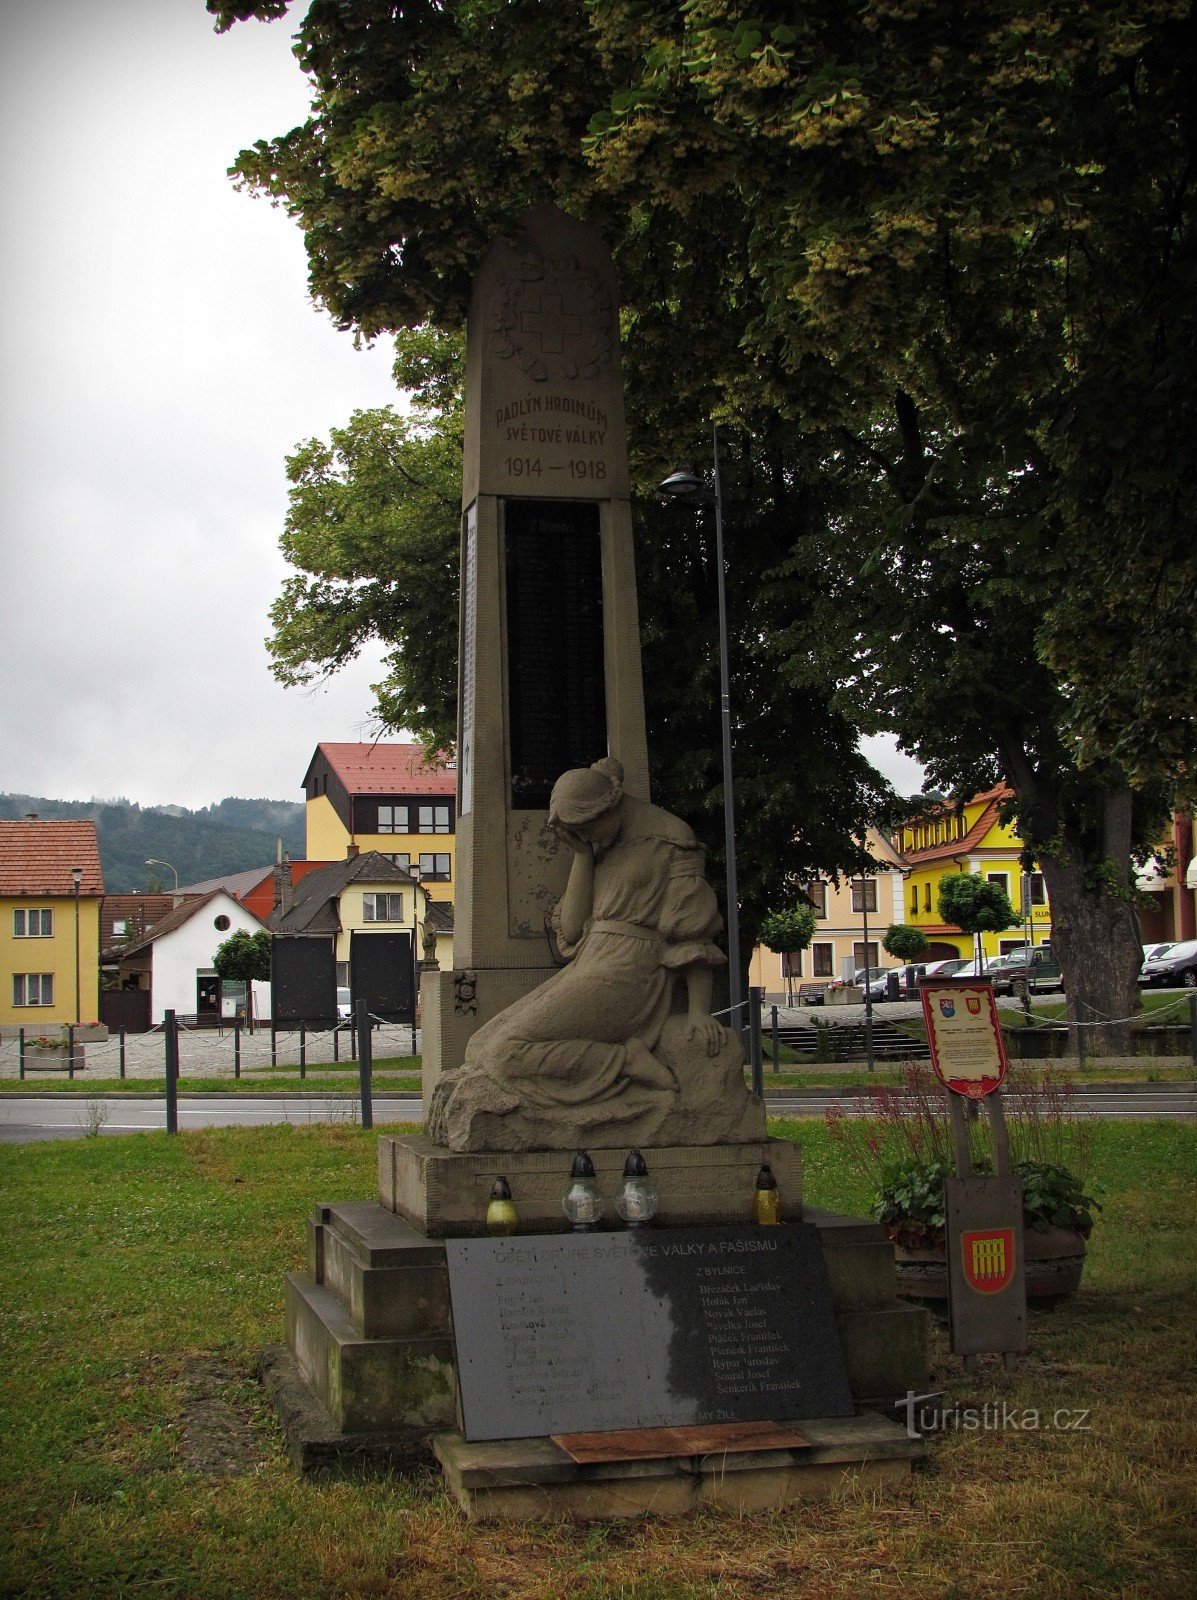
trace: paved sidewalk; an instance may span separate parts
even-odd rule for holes
[[[180,1077],[234,1077],[235,1041],[233,1029],[192,1029],[179,1027]],[[165,1079],[165,1038],[160,1027],[147,1033],[125,1035],[125,1076],[130,1079]],[[419,1054],[422,1044],[421,1031],[406,1024],[380,1024],[372,1031],[373,1060]],[[241,1029],[240,1050],[242,1073],[271,1067],[271,1037],[269,1028],[256,1027],[253,1034]],[[114,1035],[107,1042],[83,1046],[86,1073],[102,1079],[119,1076],[120,1042]],[[306,1066],[310,1068],[334,1061],[333,1032],[307,1032],[305,1042]],[[277,1068],[297,1071],[300,1058],[300,1036],[298,1031],[279,1032],[276,1041]],[[15,1038],[10,1044],[6,1027],[4,1044],[0,1045],[0,1078],[18,1078],[18,1049]],[[352,1055],[348,1028],[338,1031],[337,1050],[341,1062],[348,1062]],[[27,1065],[26,1082],[61,1078],[63,1071],[30,1070]]]

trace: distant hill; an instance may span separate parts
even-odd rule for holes
[[[274,862],[278,837],[292,859],[302,858],[305,850],[304,803],[231,797],[196,811],[176,806],[143,808],[122,798],[72,802],[18,794],[0,794],[0,819],[20,819],[31,811],[46,819],[89,817],[95,819],[106,889],[111,893],[144,891],[152,887],[170,891],[175,881],[169,869],[145,866],[148,857],[167,861],[177,868],[180,885]]]

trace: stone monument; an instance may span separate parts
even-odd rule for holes
[[[916,1448],[893,1421],[848,1415],[855,1403],[890,1400],[924,1381],[924,1316],[896,1307],[892,1253],[875,1224],[803,1215],[798,1147],[766,1135],[763,1103],[746,1088],[740,1041],[710,1014],[720,919],[693,832],[649,797],[614,272],[596,234],[557,212],[539,209],[489,251],[475,281],[468,330],[459,682],[457,895],[453,971],[423,971],[425,1134],[379,1137],[379,1202],[318,1206],[309,1234],[309,1272],[287,1278],[288,1351],[268,1351],[264,1367],[299,1465],[403,1460],[431,1445],[470,1515],[683,1510],[704,1502],[757,1507],[831,1489],[848,1469],[876,1482],[907,1471]],[[668,1339],[641,1406],[630,1412],[620,1367],[607,1374],[610,1406],[574,1417],[637,1430],[646,1417],[693,1418],[706,1432],[653,1441],[654,1461],[604,1460],[587,1455],[589,1435],[497,1440],[494,1433],[526,1425],[527,1409],[473,1427],[463,1414],[463,1379],[487,1412],[519,1355],[528,1326],[544,1327],[546,1361],[571,1363],[596,1392],[582,1335],[603,1264],[643,1286],[641,1339]],[[657,1233],[569,1235],[563,1202],[577,1145],[592,1152],[595,1191],[615,1196],[633,1150],[654,1184]],[[836,1396],[811,1367],[811,1323],[793,1322],[791,1299],[819,1288],[823,1349],[843,1373]],[[485,1237],[488,1203],[500,1177],[519,1218],[508,1270]],[[750,1225],[762,1166],[775,1174],[785,1232]],[[760,1421],[805,1382],[800,1436]],[[536,1392],[535,1423],[552,1433],[564,1384]],[[558,1292],[562,1270],[574,1270],[575,1316],[567,1328]],[[788,1262],[801,1247],[805,1266],[749,1272],[739,1256]],[[478,1298],[492,1301],[502,1339],[478,1319]],[[498,1268],[496,1295],[472,1290]],[[681,1309],[664,1325],[653,1321],[666,1301]]]

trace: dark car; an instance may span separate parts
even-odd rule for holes
[[[1154,986],[1167,987],[1183,986],[1190,989],[1197,988],[1197,940],[1188,940],[1173,944],[1161,953],[1144,962],[1140,970],[1138,981],[1141,986],[1148,987]]]
[[[1016,991],[1018,985],[1025,983],[1030,992],[1046,992],[1064,988],[1062,970],[1047,948],[1037,947],[1032,949],[1015,952],[1003,958],[1000,964],[1000,976],[1007,993]]]

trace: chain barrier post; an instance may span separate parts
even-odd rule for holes
[[[270,1042],[271,1064],[272,1070],[277,1068],[277,1033],[275,1020],[272,1014],[270,1025]]]
[[[240,1018],[234,1018],[234,1079],[239,1080],[241,1076],[241,1025]]]
[[[127,1063],[126,1056],[126,1027],[122,1024],[118,1030],[119,1046],[119,1076],[122,1081],[126,1078]]]
[[[1084,1072],[1086,1065],[1084,1025],[1078,1016],[1076,1027],[1078,1063],[1078,1071]],[[1079,1006],[1085,1002],[1078,1002],[1078,1012]]]
[[[372,1071],[372,1052],[371,1025],[364,1000],[358,1000],[355,1007],[356,1019],[357,1051],[359,1071],[361,1110],[361,1125],[365,1131],[373,1128],[371,1075]]]
[[[306,1025],[302,1018],[299,1024],[299,1050],[300,1054],[299,1063],[301,1081],[306,1078]]]
[[[165,1051],[166,1131],[170,1134],[178,1134],[178,1093],[179,1059],[178,1026],[175,1010],[169,1008],[165,1013],[164,1031]]]
[[[18,1059],[19,1079],[23,1081],[26,1077],[25,1056],[25,1030],[22,1026],[18,1032]]]
[[[752,985],[748,989],[749,1005],[749,1050],[753,1092],[759,1096],[763,1096],[763,1072],[761,1031],[763,987]]]
[[[332,1032],[333,1058],[334,1065],[339,1062],[339,1036],[341,1023],[339,1016],[334,1025]]]
[[[778,1006],[774,1004],[771,1008],[771,1033],[772,1071],[775,1076],[780,1074],[780,1048],[778,1018]]]
[[[75,1070],[75,1047],[74,1036],[75,1030],[74,1025],[67,1025],[67,1044],[68,1076],[70,1080],[74,1080]]]

